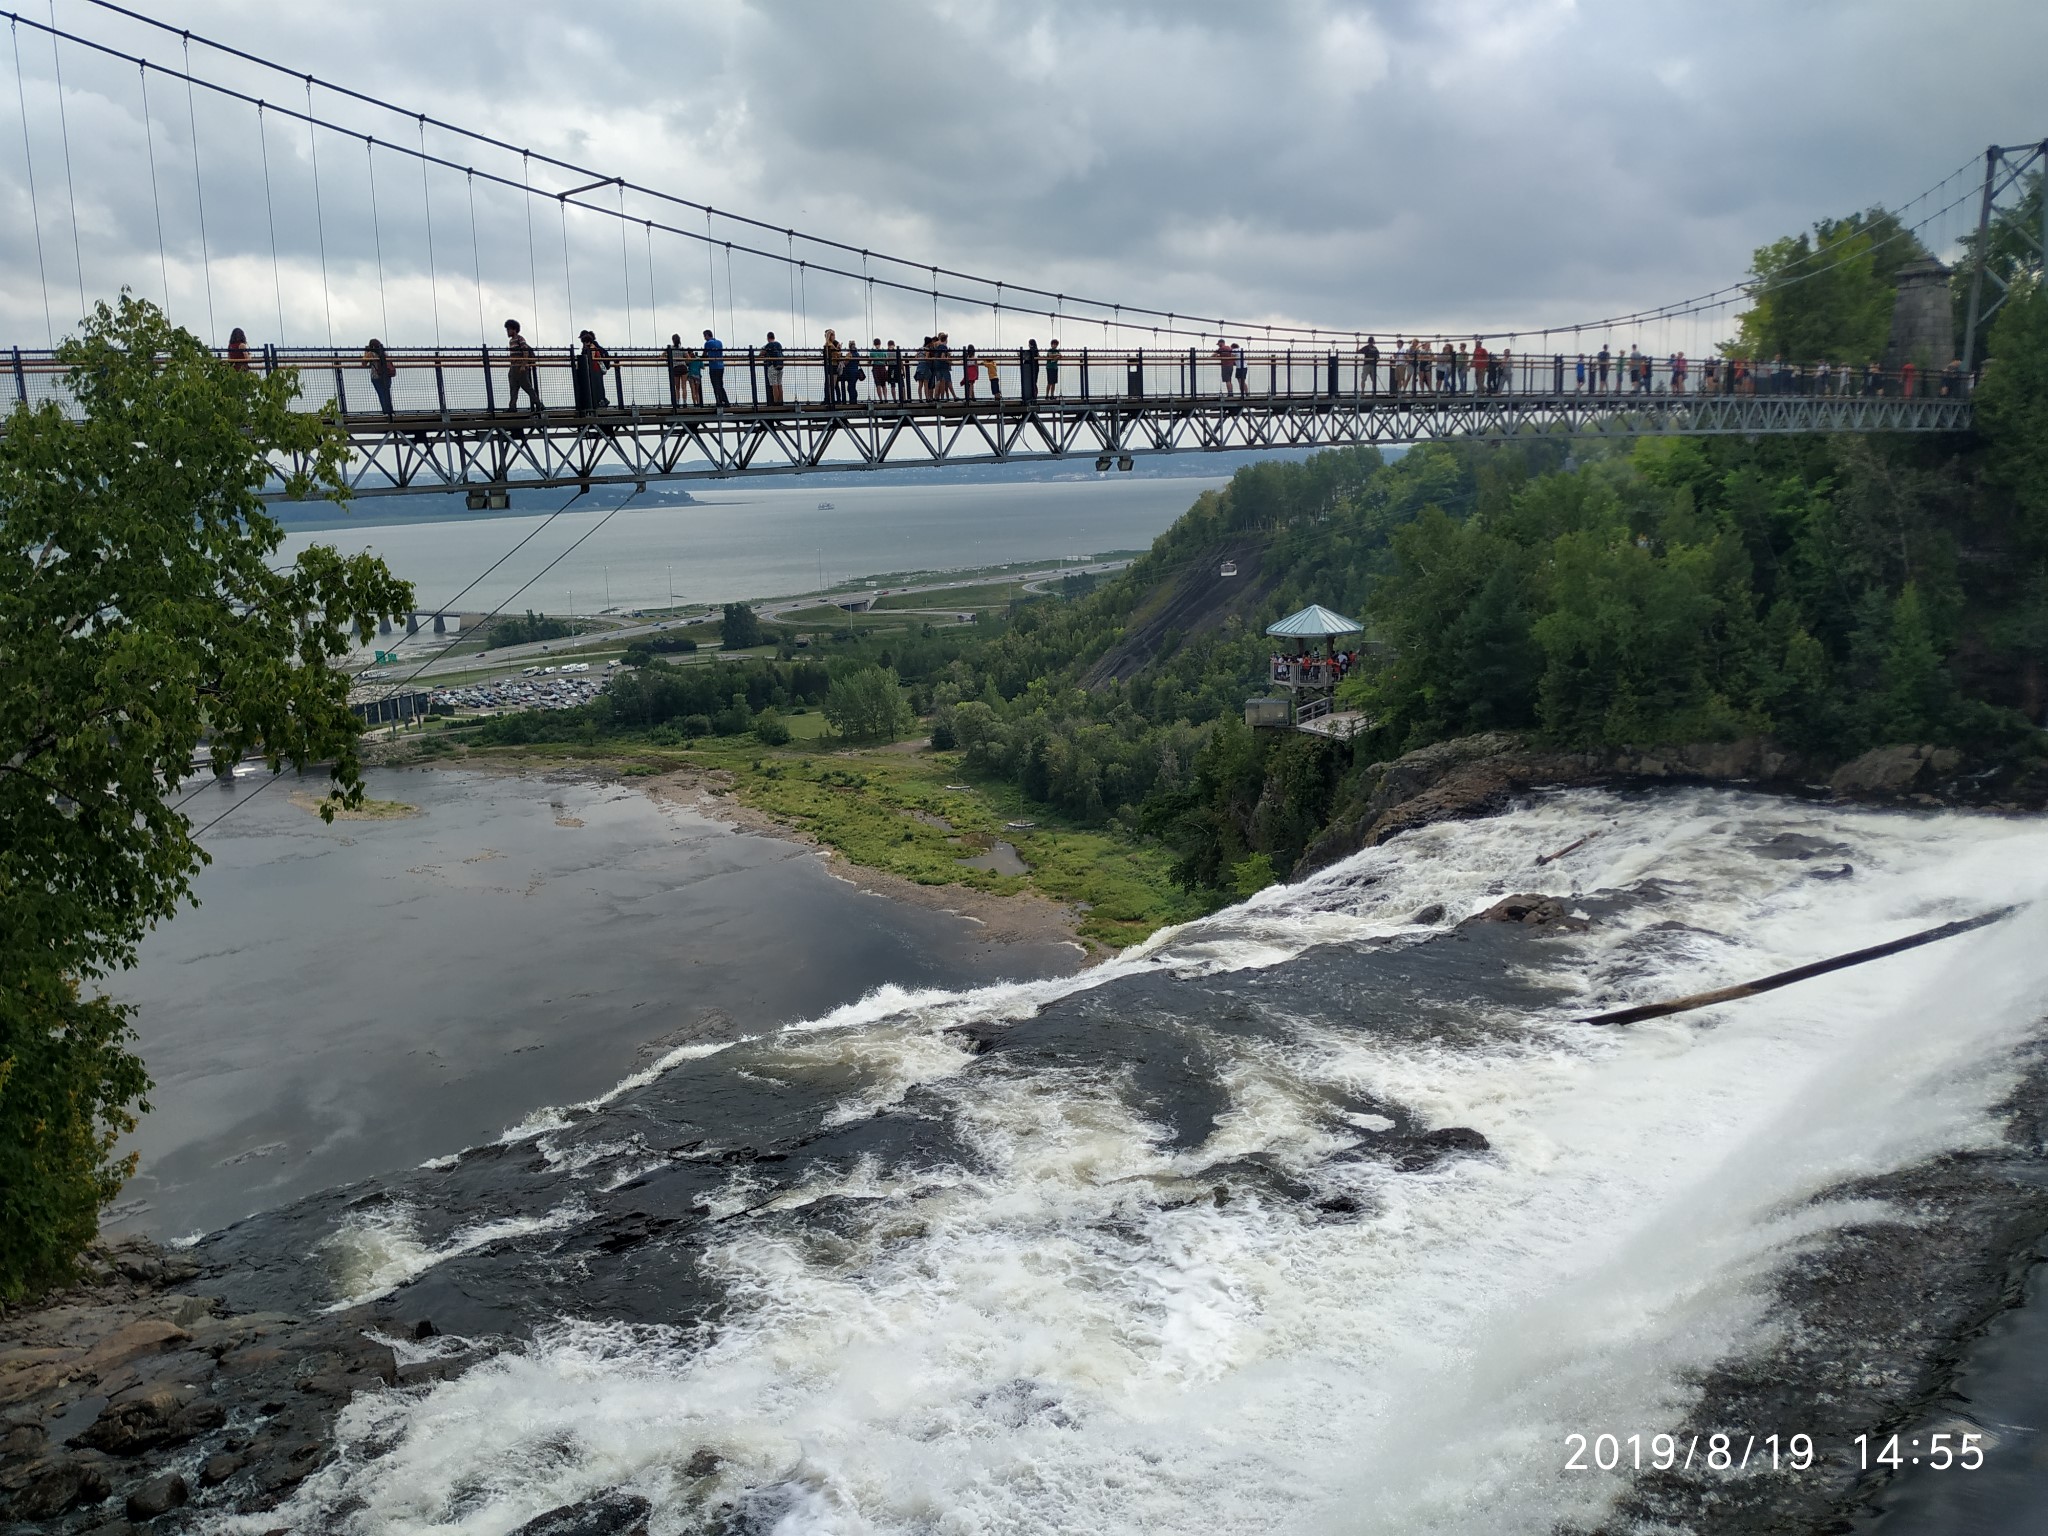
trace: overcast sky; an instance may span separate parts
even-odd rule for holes
[[[1878,201],[1896,206],[1967,165],[1909,220],[1962,200],[1926,231],[1938,249],[1969,224],[1983,147],[2048,134],[2048,4],[2019,0],[1930,5],[1909,0],[1380,0],[909,0],[574,4],[414,0],[283,6],[268,0],[136,0],[159,19],[453,122],[716,207],[992,278],[1177,312],[1378,332],[1540,331],[1663,303],[1738,281],[1758,243]],[[0,340],[44,346],[44,288],[60,335],[89,300],[128,285],[216,340],[238,323],[256,340],[476,344],[516,314],[540,343],[562,346],[585,324],[615,345],[716,327],[741,344],[770,329],[814,343],[823,326],[914,341],[932,327],[933,302],[809,271],[797,302],[781,265],[720,251],[708,272],[703,244],[602,217],[536,202],[466,177],[352,139],[254,111],[152,76],[146,136],[137,70],[16,28],[36,193],[33,213],[19,116],[0,126]],[[1104,342],[1079,310],[996,319],[980,290],[945,281],[938,317],[957,340]],[[78,0],[54,0],[58,26],[175,67],[177,40]],[[194,46],[194,74],[304,110],[304,86]],[[418,126],[321,92],[314,111],[387,142],[420,143]],[[1727,312],[1712,320],[1610,333],[1613,340],[1696,352],[1728,329]],[[428,128],[429,151],[518,181],[522,163]],[[702,216],[629,197],[628,213],[702,228]],[[212,274],[211,320],[200,258],[202,194]],[[787,244],[716,220],[716,238]],[[575,183],[535,165],[531,179],[553,193]],[[798,242],[799,256],[861,266]]]

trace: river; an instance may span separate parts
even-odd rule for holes
[[[461,1151],[279,1206],[197,1245],[236,1302],[303,1309],[367,1303],[406,1338],[420,1317],[461,1338],[512,1343],[453,1382],[360,1398],[342,1416],[342,1455],[250,1527],[502,1533],[546,1509],[620,1488],[651,1500],[656,1532],[1362,1532],[1388,1535],[1790,1529],[1854,1480],[1856,1434],[1884,1420],[1969,1427],[2016,1489],[2042,1435],[1937,1398],[1930,1369],[2016,1232],[2044,1224],[2038,1151],[2007,1139],[2017,1091],[2037,1092],[2048,924],[2038,904],[1988,930],[1713,1011],[1603,1031],[1572,1022],[1579,1014],[1744,979],[2008,902],[2038,902],[2048,879],[2048,826],[1982,815],[1877,813],[1718,790],[1547,794],[1509,817],[1428,827],[1082,973],[915,990],[898,983],[802,1017],[763,1008],[734,1036],[690,1040],[595,1092],[586,1073]],[[1461,921],[1507,892],[1566,894],[1589,926],[1560,936]],[[1709,1468],[1712,1432],[1814,1438],[1814,1469]],[[564,943],[548,1010],[573,1034],[603,955]],[[1603,1470],[1602,1434],[1652,1457],[1663,1433],[1704,1436],[1677,1472]],[[833,940],[803,924],[775,926],[792,956]],[[1998,1530],[1975,1514],[1897,1530]],[[1599,832],[1548,868],[1536,859]]]
[[[280,555],[289,559],[312,542],[373,551],[416,587],[418,604],[486,612],[502,604],[551,612],[589,612],[743,600],[808,592],[852,578],[911,570],[946,570],[1145,548],[1217,480],[1107,477],[1099,481],[976,485],[869,485],[823,489],[751,484],[720,485],[698,490],[700,505],[627,504],[592,534],[608,509],[572,509],[480,583],[477,576],[544,522],[543,515],[377,523],[375,502],[360,503],[355,516],[365,526],[290,531]],[[578,547],[537,582],[534,578],[573,545]]]

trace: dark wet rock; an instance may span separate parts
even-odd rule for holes
[[[138,1389],[115,1400],[74,1443],[121,1457],[134,1457],[151,1450],[184,1444],[205,1431],[221,1427],[227,1419],[223,1405],[199,1397],[196,1385],[157,1385]]]
[[[1278,1166],[1260,1157],[1252,1156],[1210,1165],[1194,1176],[1203,1181],[1215,1181],[1212,1196],[1218,1205],[1227,1203],[1235,1195],[1256,1193],[1266,1198],[1296,1203],[1306,1203],[1315,1193],[1311,1186]]]
[[[509,1536],[644,1536],[652,1509],[650,1502],[642,1496],[614,1490],[542,1514],[516,1528]]]
[[[1923,745],[1886,745],[1872,750],[1838,768],[1830,777],[1827,785],[1834,794],[1845,797],[1895,797],[1929,789],[1954,776],[1962,764],[1962,755],[1952,750]]]
[[[184,1477],[174,1472],[167,1472],[154,1477],[131,1491],[125,1500],[125,1512],[131,1521],[147,1521],[185,1504],[189,1497],[189,1489]]]
[[[225,1450],[208,1457],[201,1465],[198,1477],[201,1488],[210,1488],[230,1480],[245,1464],[243,1456]]]
[[[693,1479],[701,1479],[715,1475],[724,1463],[724,1458],[707,1446],[694,1452],[683,1468],[683,1475]]]
[[[1803,861],[1821,857],[1838,858],[1850,851],[1845,845],[1800,833],[1785,831],[1749,845],[1749,851],[1763,857],[1776,860]]]
[[[1421,1133],[1395,1131],[1376,1136],[1338,1155],[1339,1160],[1369,1159],[1388,1162],[1399,1172],[1417,1172],[1429,1169],[1449,1155],[1482,1153],[1490,1150],[1490,1141],[1481,1133],[1469,1127],[1446,1127]]]
[[[1602,784],[1623,786],[1651,781],[1746,784],[1803,790],[1816,766],[1764,738],[1685,744],[1653,749],[1615,748],[1583,752],[1545,750],[1509,733],[1495,732],[1436,743],[1387,762],[1368,765],[1358,777],[1359,789],[1308,847],[1289,876],[1297,879],[1414,828],[1440,821],[1488,816],[1510,809],[1518,797],[1536,789]],[[2039,793],[2048,797],[2048,770],[2037,775]],[[2005,799],[2017,793],[2006,785]]]
[[[0,1472],[0,1510],[13,1520],[44,1521],[82,1504],[94,1504],[107,1497],[111,1486],[102,1463],[96,1458],[59,1454],[35,1459]]]
[[[1813,869],[1806,872],[1808,878],[1826,881],[1844,879],[1854,876],[1854,865],[1845,861],[1838,867]]]
[[[1549,933],[1586,931],[1590,925],[1586,919],[1574,916],[1572,903],[1565,899],[1540,894],[1526,893],[1503,898],[1472,918],[1468,922],[1515,924]]]
[[[1441,922],[1446,915],[1446,907],[1441,903],[1430,903],[1414,913],[1410,920],[1413,924],[1424,925],[1431,925]]]

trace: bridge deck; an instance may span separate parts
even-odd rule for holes
[[[345,421],[357,453],[349,477],[358,495],[497,487],[557,487],[1019,461],[1079,460],[1084,463],[1174,453],[1405,443],[1456,437],[1499,439],[1555,434],[1623,438],[1647,435],[1776,435],[1821,432],[1955,432],[1971,425],[1967,400],[1846,396],[1593,396],[1569,393],[1330,398],[1304,394],[1225,400],[1218,397],[915,403],[861,402],[853,406],[736,407],[717,411],[639,407],[594,413],[349,415]]]
[[[1247,395],[1191,392],[1211,375],[1198,357],[1069,354],[1061,395],[1018,400],[1015,362],[1004,361],[1005,398],[894,401],[870,397],[847,404],[763,404],[765,369],[744,358],[728,362],[729,407],[671,407],[660,353],[628,360],[606,382],[629,402],[592,411],[505,409],[505,357],[475,354],[399,355],[392,414],[363,409],[373,394],[359,358],[337,354],[257,354],[253,366],[299,368],[308,411],[334,407],[355,448],[347,475],[356,496],[455,491],[486,498],[505,490],[1025,461],[1077,460],[1101,468],[1143,455],[1409,443],[1444,438],[1504,439],[1555,434],[1601,437],[1961,431],[1972,424],[1968,396],[1936,379],[1833,379],[1831,393],[1772,392],[1770,378],[1744,382],[1764,393],[1688,393],[1660,362],[1643,390],[1582,388],[1551,358],[1520,358],[1495,390],[1390,392],[1347,358],[1336,371],[1307,355],[1256,358]],[[16,352],[12,361],[17,398],[73,408],[54,358]],[[536,359],[543,398],[560,402],[570,393],[571,371],[560,358]],[[802,366],[793,360],[787,376],[795,394]]]

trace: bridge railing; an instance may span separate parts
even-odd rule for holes
[[[1966,398],[1977,381],[1955,365],[1939,369],[1776,360],[1655,358],[1519,352],[1409,355],[1309,348],[1233,350],[1227,360],[1214,348],[1073,348],[1031,356],[1012,347],[926,358],[913,349],[885,350],[878,369],[872,347],[858,350],[858,378],[828,384],[825,354],[818,348],[786,348],[780,359],[781,401],[771,399],[777,360],[756,345],[726,348],[721,376],[710,361],[677,347],[608,349],[596,371],[571,348],[537,348],[529,358],[514,359],[501,347],[387,350],[390,411],[386,412],[368,354],[352,349],[258,346],[222,359],[257,372],[297,369],[302,410],[322,411],[332,402],[353,425],[385,417],[448,419],[513,414],[514,373],[526,368],[547,415],[713,411],[722,382],[730,411],[773,412],[844,406],[922,410],[991,400],[990,363],[1004,403],[1156,403],[1221,399],[1374,402],[1452,401],[1487,396],[1581,397],[1590,402],[1695,395],[1807,395],[1901,398]],[[0,358],[0,430],[11,403],[53,402],[75,411],[63,366],[50,352],[15,348]],[[531,394],[521,389],[517,412],[532,412]]]

